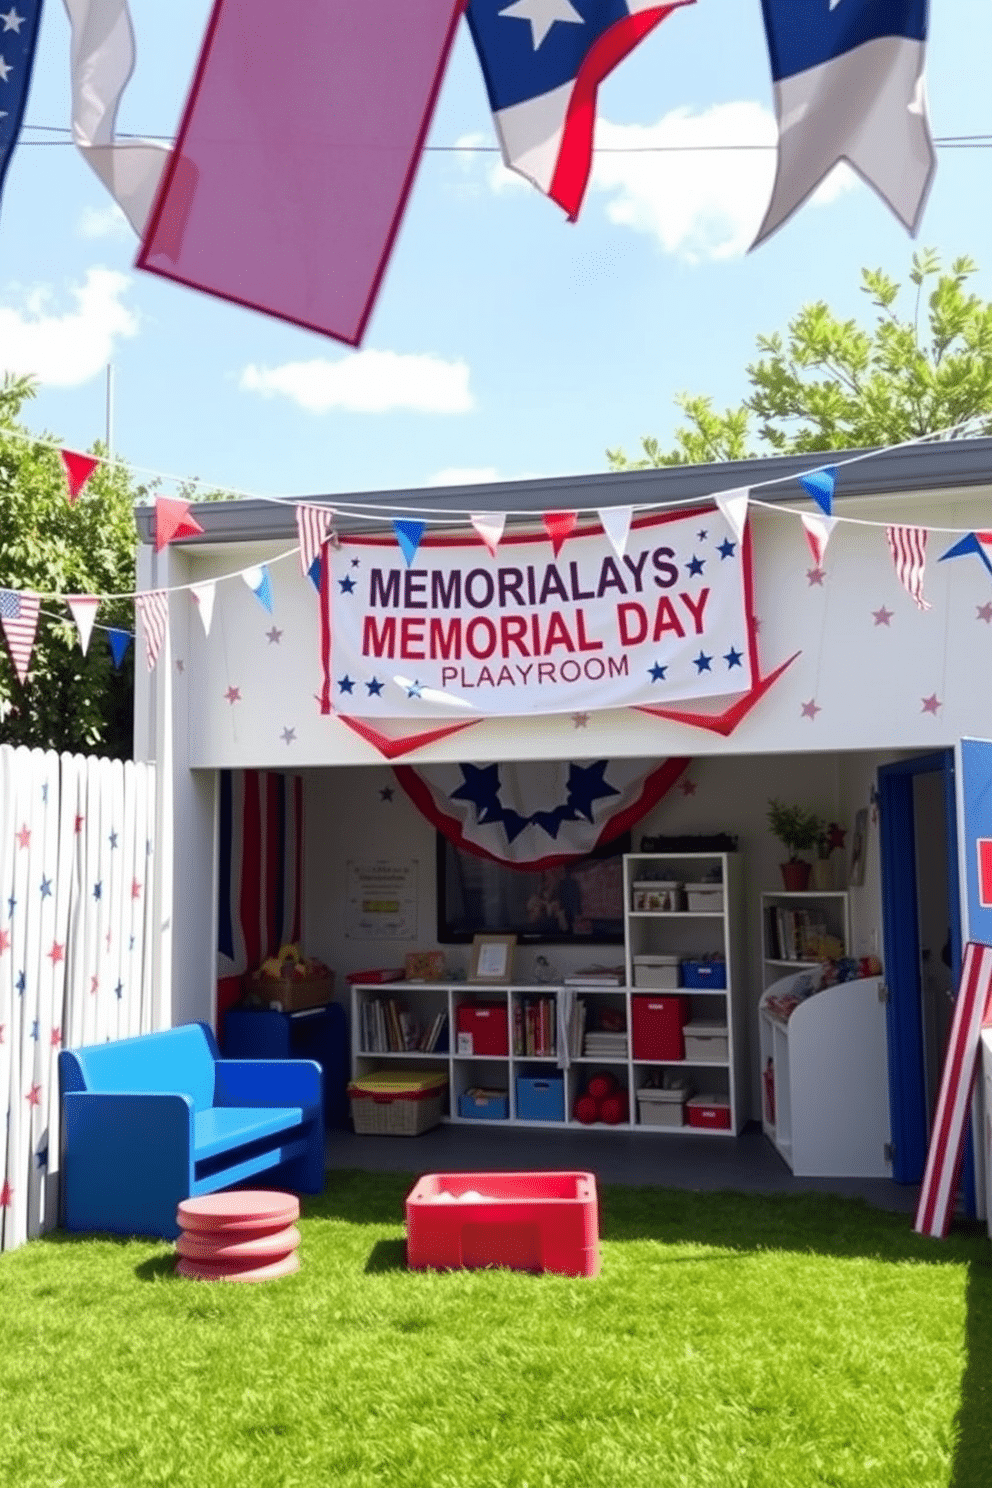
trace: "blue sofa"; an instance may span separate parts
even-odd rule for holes
[[[323,1077],[320,1065],[310,1060],[222,1060],[211,1029],[199,1022],[129,1039],[60,1052],[62,1220],[66,1230],[177,1237],[176,1211],[180,1200],[234,1186],[271,1170],[268,1186],[312,1193],[322,1192],[324,1181]]]

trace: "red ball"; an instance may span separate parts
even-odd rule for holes
[[[593,1096],[586,1094],[578,1098],[575,1104],[575,1118],[579,1121],[586,1124],[594,1123],[598,1118],[598,1103]]]
[[[620,1124],[628,1119],[628,1105],[626,1095],[621,1093],[608,1095],[600,1102],[600,1119],[607,1124]]]
[[[593,1097],[598,1101],[613,1094],[617,1089],[617,1081],[613,1074],[606,1072],[596,1075],[589,1079],[587,1086],[587,1094]]]

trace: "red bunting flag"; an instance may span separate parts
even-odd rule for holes
[[[551,540],[555,557],[557,558],[564,543],[574,530],[577,522],[577,513],[573,511],[555,511],[542,514],[544,526]]]
[[[64,449],[60,453],[66,477],[69,503],[73,504],[78,498],[89,477],[99,462],[98,458]]]
[[[188,514],[191,503],[180,498],[156,498],[156,533],[155,546],[157,552],[177,537],[191,536],[204,532],[202,526]]]

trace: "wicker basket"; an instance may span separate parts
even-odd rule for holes
[[[389,1072],[354,1080],[348,1088],[355,1133],[365,1135],[417,1135],[438,1125],[443,1115],[446,1096],[447,1076],[435,1075],[405,1077]]]
[[[306,978],[278,979],[251,974],[244,978],[242,984],[244,994],[256,997],[266,1003],[279,1003],[283,1011],[290,1012],[309,1009],[325,1005],[334,998],[334,973],[330,972],[326,976]]]

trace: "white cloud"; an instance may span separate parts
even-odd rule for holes
[[[115,202],[101,208],[86,206],[78,220],[77,229],[81,237],[88,239],[99,239],[111,237],[134,238],[134,231],[120,207]]]
[[[241,373],[240,388],[266,396],[285,396],[310,413],[324,413],[334,409],[350,412],[379,413],[403,409],[426,413],[452,414],[470,411],[475,404],[469,385],[470,368],[463,360],[447,361],[429,354],[401,354],[388,351],[365,350],[335,361],[320,358],[265,368],[249,364]]]
[[[497,481],[499,477],[496,467],[489,466],[485,467],[446,467],[428,477],[426,484],[430,486],[452,486],[489,483]]]
[[[40,383],[55,386],[76,386],[101,373],[113,356],[116,339],[135,336],[140,328],[138,315],[120,302],[131,281],[119,272],[97,267],[88,270],[83,284],[69,287],[77,308],[60,314],[54,307],[54,292],[50,286],[41,286],[25,293],[20,307],[0,304],[0,370],[35,376]]]
[[[478,133],[470,133],[457,138],[455,146],[459,160],[465,173],[477,170],[481,165],[488,187],[496,194],[515,189],[535,190],[534,185],[518,173],[510,170],[503,164],[501,152],[491,137]]]

